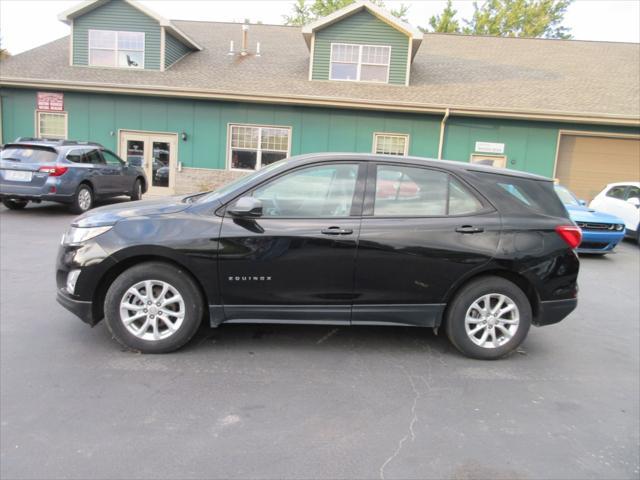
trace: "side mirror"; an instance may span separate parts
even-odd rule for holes
[[[581,199],[579,199],[578,202],[581,206],[586,206],[587,204],[587,202],[585,200]]]
[[[263,208],[262,203],[260,200],[253,197],[247,197],[242,197],[239,199],[227,210],[229,214],[238,217],[258,217],[262,216],[263,212]]]
[[[627,199],[627,202],[636,207],[636,208],[640,208],[640,199],[637,197],[631,197]]]

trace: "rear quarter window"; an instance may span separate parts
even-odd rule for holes
[[[485,173],[476,173],[486,182],[485,188],[500,209],[512,213],[533,213],[544,215],[568,218],[567,211],[557,194],[551,181],[538,180]]]

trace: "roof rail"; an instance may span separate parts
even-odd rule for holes
[[[67,140],[63,139],[40,137],[18,137],[13,143],[24,142],[45,142],[54,144],[59,146],[80,145],[84,145],[95,146],[99,147],[104,148],[103,145],[97,142],[83,141]]]

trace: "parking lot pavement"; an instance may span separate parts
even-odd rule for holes
[[[400,328],[289,326],[226,326],[213,330],[204,327],[185,350],[161,357],[123,353],[101,324],[92,330],[55,303],[54,264],[60,236],[72,217],[60,206],[45,203],[16,213],[0,207],[0,478],[24,478],[489,478],[494,479],[639,478],[639,329],[640,251],[632,242],[621,245],[615,255],[582,259],[579,309],[559,325],[533,329],[518,353],[502,361],[485,362],[466,359],[430,330]]]

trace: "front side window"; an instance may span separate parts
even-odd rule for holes
[[[102,151],[102,156],[103,156],[107,164],[112,165],[119,166],[123,165],[124,162],[121,160],[114,154],[109,151],[105,150]]]
[[[263,217],[300,217],[304,218],[327,217],[344,217],[350,214],[356,184],[358,168],[358,164],[334,164],[311,167],[295,171],[284,175],[255,190],[252,195],[262,201],[263,207]]]
[[[398,134],[376,133],[374,136],[374,145],[373,152],[377,154],[402,155],[407,155],[409,144],[409,136],[404,134]]]
[[[230,169],[251,170],[257,170],[289,156],[291,129],[286,127],[231,125],[230,140]]]
[[[612,188],[606,193],[606,196],[622,200],[624,200],[626,188],[626,186],[616,186]]]
[[[67,139],[67,113],[63,112],[47,112],[37,111],[37,136],[42,138],[63,139]]]
[[[448,174],[444,172],[420,168],[389,165],[378,165],[377,170],[377,177],[374,208],[373,216],[438,216],[471,214],[482,209],[482,204],[467,188]]]
[[[330,80],[362,81],[384,83],[388,82],[389,69],[391,50],[391,46],[381,46],[349,44],[335,43],[331,45],[331,55]]]
[[[141,32],[115,31],[98,30],[89,30],[89,66],[98,66],[128,68],[144,68],[145,34]]]

